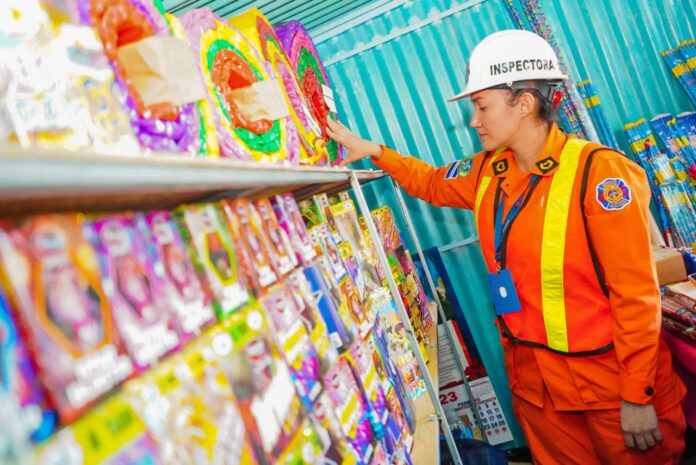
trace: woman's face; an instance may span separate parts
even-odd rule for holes
[[[507,146],[514,140],[520,128],[523,115],[518,111],[519,102],[513,105],[508,102],[509,91],[502,89],[489,89],[472,94],[471,99],[474,109],[474,113],[470,121],[470,126],[477,131],[485,151],[490,151]]]

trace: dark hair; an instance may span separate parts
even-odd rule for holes
[[[557,84],[544,81],[522,81],[513,83],[512,86],[507,88],[509,92],[508,99],[508,104],[512,105],[516,104],[520,97],[525,93],[530,93],[534,98],[537,104],[537,116],[541,119],[550,122],[554,121],[557,115],[552,101],[554,92],[557,88]]]

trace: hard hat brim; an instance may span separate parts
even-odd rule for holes
[[[471,89],[467,86],[462,92],[451,97],[446,102],[454,102],[466,98],[475,93],[479,92],[496,86],[492,86],[479,89]],[[546,79],[529,79],[532,80],[540,80],[542,81],[546,80],[550,81],[557,80],[557,81],[564,82],[568,80],[568,76],[564,74],[560,73],[553,77],[553,79],[550,77]],[[517,82],[522,82],[521,80]]]

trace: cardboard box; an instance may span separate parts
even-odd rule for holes
[[[664,285],[686,280],[687,276],[685,265],[681,254],[678,250],[671,248],[654,246],[653,249],[656,265],[659,284]]]

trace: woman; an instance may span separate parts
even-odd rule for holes
[[[410,194],[434,205],[473,209],[488,273],[488,281],[501,333],[515,414],[525,433],[536,464],[651,464],[677,463],[683,450],[684,419],[680,404],[684,389],[671,370],[671,357],[660,339],[660,300],[648,230],[650,192],[644,171],[621,153],[565,134],[550,119],[560,96],[556,88],[566,77],[561,73],[555,52],[543,39],[528,31],[501,31],[486,38],[471,52],[466,89],[451,100],[469,97],[475,109],[470,124],[477,131],[485,151],[442,168],[434,168],[415,158],[405,157],[388,148],[359,138],[338,122],[329,122],[329,135],[347,149],[346,165],[369,156]]]

